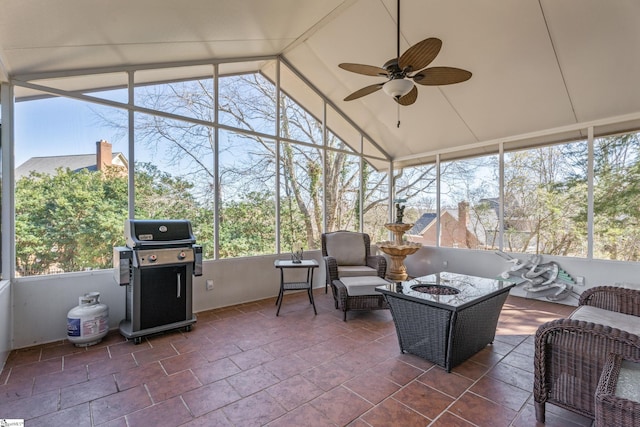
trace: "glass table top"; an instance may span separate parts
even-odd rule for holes
[[[512,288],[516,284],[500,280],[447,272],[442,272],[415,278],[410,280],[377,287],[380,292],[423,302],[454,307],[459,307],[504,290]]]

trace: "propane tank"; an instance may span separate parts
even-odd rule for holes
[[[79,305],[70,310],[67,315],[67,336],[69,341],[73,343],[78,347],[87,347],[99,343],[108,331],[108,306],[99,302],[100,292],[92,292],[79,297]]]

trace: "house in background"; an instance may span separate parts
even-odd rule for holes
[[[443,210],[440,215],[441,223],[441,237],[440,246],[448,247],[469,248],[474,248],[484,247],[485,243],[484,239],[473,225],[469,215],[469,206],[468,202],[459,202],[457,211],[449,209]],[[424,213],[405,234],[408,241],[421,243],[426,246],[436,246],[437,236],[437,213]]]
[[[32,172],[54,175],[59,168],[68,168],[74,172],[78,172],[82,170],[95,171],[102,171],[111,166],[122,167],[122,173],[126,174],[128,170],[128,162],[123,153],[120,152],[112,153],[112,144],[105,140],[100,140],[96,142],[96,154],[67,155],[32,157],[16,168],[15,175],[16,180],[26,177]]]

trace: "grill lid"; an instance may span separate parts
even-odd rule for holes
[[[126,243],[129,248],[152,247],[159,247],[189,245],[195,244],[196,240],[192,232],[191,223],[187,220],[136,220],[130,219],[125,221],[125,235]]]

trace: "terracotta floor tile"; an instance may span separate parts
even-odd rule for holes
[[[396,359],[390,359],[375,366],[375,371],[380,375],[402,386],[407,384],[422,374],[424,371],[420,369]],[[434,365],[430,364],[428,365],[432,366]]]
[[[430,421],[429,419],[412,410],[398,401],[392,398],[389,398],[360,417],[373,427],[401,426],[406,427],[423,427],[428,425]]]
[[[156,381],[151,382],[147,384],[147,388],[154,403],[158,403],[202,386],[202,384],[195,376],[191,370],[185,370],[174,374],[163,377]]]
[[[218,409],[210,412],[182,425],[181,427],[213,427],[211,426],[220,427],[234,427],[222,411],[222,409]]]
[[[240,353],[242,350],[236,345],[232,343],[215,343],[208,343],[200,348],[199,352],[210,362],[228,357],[232,355]]]
[[[279,379],[262,366],[258,366],[229,377],[226,379],[241,396],[245,397],[278,383]]]
[[[103,376],[113,374],[135,368],[137,365],[132,354],[131,353],[127,353],[104,360],[96,362],[90,363],[87,365],[89,377],[91,380]]]
[[[460,397],[448,410],[450,412],[478,426],[495,427],[509,426],[515,418],[518,412],[492,402],[473,393],[467,392]]]
[[[35,347],[15,350],[10,353],[5,363],[5,369],[14,367],[25,364],[29,364],[40,361],[40,357],[42,352],[42,346],[37,346]]]
[[[18,382],[13,383],[0,385],[0,404],[14,400],[20,399],[31,396],[33,388],[33,379],[25,379],[24,381]]]
[[[241,371],[229,358],[224,358],[207,363],[191,369],[198,379],[203,384],[208,384],[223,379],[241,372]]]
[[[86,352],[86,348],[81,347],[77,347],[73,344],[68,342],[64,342],[57,345],[42,348],[41,356],[41,360],[46,360],[52,358],[68,355],[75,353]]]
[[[56,412],[47,414],[37,418],[28,421],[28,426],[31,427],[69,426],[80,427],[91,427],[90,407],[88,402],[65,409],[60,410]]]
[[[58,389],[67,386],[85,382],[88,380],[87,369],[83,366],[67,369],[62,371],[35,377],[35,382],[33,392],[35,394]]]
[[[7,382],[9,384],[21,382],[34,378],[34,377],[62,371],[62,357],[55,358],[44,361],[27,364],[22,364],[11,368]]]
[[[166,374],[159,362],[154,362],[149,364],[137,367],[115,374],[115,378],[120,391],[124,390],[146,383],[153,382],[166,375]]]
[[[174,427],[194,419],[183,402],[179,397],[176,397],[129,414],[125,417],[129,426]]]
[[[470,390],[477,394],[501,405],[516,411],[519,411],[531,396],[533,392],[524,390],[491,377],[485,376],[472,386]]]
[[[487,376],[498,379],[506,383],[517,387],[526,391],[533,391],[533,381],[534,377],[533,373],[502,363],[499,363],[487,373]],[[531,360],[533,364],[533,358]]]
[[[275,419],[285,414],[286,410],[269,394],[265,391],[261,391],[248,397],[246,397],[224,407],[223,411],[231,422],[236,426],[257,427],[262,426]]]
[[[244,352],[229,356],[230,359],[243,370],[247,370],[271,361],[276,358],[266,351],[260,348],[245,351]]]
[[[376,370],[372,369],[361,374],[345,383],[343,385],[372,404],[377,404],[400,389],[401,386],[384,377],[380,376]]]
[[[474,427],[474,425],[465,420],[454,415],[449,412],[443,412],[440,416],[429,425],[429,427]]]
[[[138,346],[113,330],[97,345],[79,349],[65,340],[11,352],[0,375],[0,413],[27,419],[30,425],[97,425],[104,427],[124,427],[154,425],[219,426],[346,426],[353,427],[392,426],[468,427],[472,425],[527,427],[536,425],[531,398],[532,388],[533,338],[538,324],[574,308],[510,296],[499,320],[498,332],[493,343],[448,373],[442,368],[417,356],[400,352],[394,324],[388,311],[355,312],[343,323],[342,313],[335,309],[332,295],[319,288],[315,293],[318,315],[314,317],[305,294],[288,294],[280,316],[275,316],[275,298],[198,313],[198,322],[191,332],[175,331],[145,337]],[[547,426],[588,427],[592,420],[547,404]]]
[[[63,357],[64,363],[64,369],[68,369],[74,367],[81,366],[85,366],[91,363],[107,360],[110,356],[107,348],[94,348],[86,351],[75,353],[70,354]]]
[[[373,407],[373,405],[349,390],[343,387],[335,387],[337,388],[323,394],[310,402],[311,404],[333,422],[339,425],[345,425],[357,418],[363,413]]]
[[[0,404],[0,413],[4,417],[6,413],[11,419],[22,419],[29,420],[47,414],[57,412],[60,398],[60,394],[58,390],[53,391],[47,392],[17,400],[8,401]]]
[[[272,373],[281,380],[283,380],[299,374],[312,368],[313,366],[307,361],[294,354],[292,355],[287,355],[274,360],[265,364],[265,367]]]
[[[183,399],[194,416],[198,417],[215,410],[223,407],[241,398],[240,394],[225,380],[222,380],[217,382],[209,384],[194,390],[187,392],[182,395]]]
[[[165,370],[170,375],[187,369],[196,368],[206,364],[209,362],[199,352],[195,351],[189,353],[181,354],[160,360],[160,363]]]
[[[61,408],[69,408],[77,405],[83,403],[98,399],[102,397],[117,393],[118,390],[113,376],[109,375],[107,376],[103,376],[96,379],[81,383],[61,389],[61,393],[60,402]]]
[[[156,346],[135,352],[133,356],[138,365],[141,365],[149,363],[163,360],[179,354],[176,350],[171,344],[167,343],[159,343]]]
[[[144,387],[141,385],[136,387],[92,401],[91,404],[91,410],[94,424],[101,424],[147,407],[152,404],[150,397]]]
[[[336,427],[336,424],[330,421],[325,415],[309,404],[305,404],[287,413],[283,416],[267,424],[268,427],[290,427],[294,426],[317,427]]]
[[[436,418],[440,412],[444,411],[455,399],[441,392],[418,381],[414,381],[393,395],[393,398],[426,417],[432,419]]]
[[[301,373],[301,375],[323,390],[328,391],[353,378],[355,375],[351,369],[344,366],[340,363],[330,363],[322,365]]]
[[[473,380],[476,380],[486,374],[491,368],[487,366],[477,363],[471,360],[468,360],[455,367],[450,371]]]
[[[447,373],[444,369],[437,366],[435,366],[417,378],[419,381],[448,395],[454,398],[456,398],[463,394],[474,382],[473,380],[454,373]]]
[[[267,388],[267,392],[272,396],[287,410],[292,410],[317,397],[323,393],[323,390],[322,390],[298,374],[297,376],[291,377],[279,383]]]

